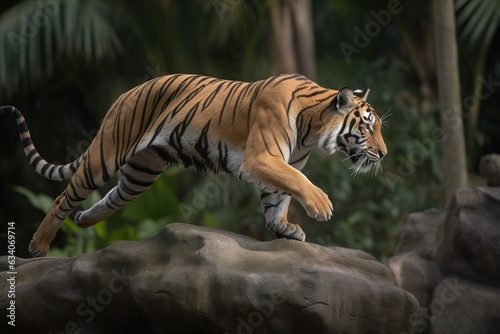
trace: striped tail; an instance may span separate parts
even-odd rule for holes
[[[50,163],[45,160],[40,156],[33,143],[31,137],[27,124],[21,112],[16,108],[12,106],[2,106],[0,109],[0,114],[9,114],[14,117],[19,129],[19,133],[25,154],[30,164],[38,174],[48,179],[53,180],[60,181],[71,178],[74,174],[81,162],[83,157],[83,155],[72,162],[65,165],[58,165]]]

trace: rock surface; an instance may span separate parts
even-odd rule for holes
[[[489,154],[482,157],[479,164],[479,171],[481,175],[487,180],[487,185],[491,187],[500,187],[500,154]]]
[[[394,272],[396,284],[415,295],[420,305],[419,315],[411,320],[417,333],[442,334],[446,333],[465,334],[472,333],[481,334],[498,333],[500,326],[500,187],[477,187],[458,191],[444,210],[431,210],[410,215],[403,229],[396,254],[389,262],[389,268]]]
[[[493,284],[500,284],[500,188],[486,187],[479,187],[471,189],[464,189],[457,192],[449,204],[447,217],[440,226],[437,243],[439,245],[436,258],[444,274],[452,274],[482,282]]]
[[[430,305],[434,316],[430,318],[431,324],[431,333],[436,334],[463,333],[498,333],[500,328],[500,287],[492,287],[481,284],[454,276],[448,276],[437,286],[434,292],[434,302]]]
[[[333,249],[291,240],[278,240],[263,242],[228,232],[212,230],[186,224],[168,224],[156,237],[136,242],[126,241],[118,242],[104,249],[78,257],[66,259],[57,258],[17,259],[16,292],[16,327],[10,327],[4,319],[0,325],[0,332],[5,333],[283,333],[411,333],[410,317],[419,309],[415,298],[409,293],[395,286],[390,271],[379,262],[364,259],[340,248]],[[0,306],[4,311],[8,305],[6,280],[8,276],[5,266],[0,274]]]

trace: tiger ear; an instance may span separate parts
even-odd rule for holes
[[[368,97],[370,90],[368,87],[366,87],[362,89],[357,89],[353,91],[354,95],[355,95],[364,101],[366,101]]]
[[[354,94],[352,90],[349,88],[345,87],[340,90],[339,90],[337,94],[334,98],[332,102],[332,106],[334,110],[338,111],[342,114],[346,114],[350,111],[354,104],[353,99]]]

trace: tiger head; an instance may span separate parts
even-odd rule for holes
[[[323,147],[332,153],[339,150],[346,154],[353,163],[351,169],[354,175],[371,173],[375,174],[381,171],[381,160],[387,153],[387,149],[382,136],[382,119],[378,116],[373,108],[366,101],[370,89],[362,90],[352,90],[348,88],[342,88],[333,99],[331,107],[342,116],[342,121],[335,126],[336,130],[329,136],[331,144]]]

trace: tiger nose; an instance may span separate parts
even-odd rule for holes
[[[378,154],[380,159],[384,157],[387,153],[386,151],[383,151],[379,149],[378,152]]]

